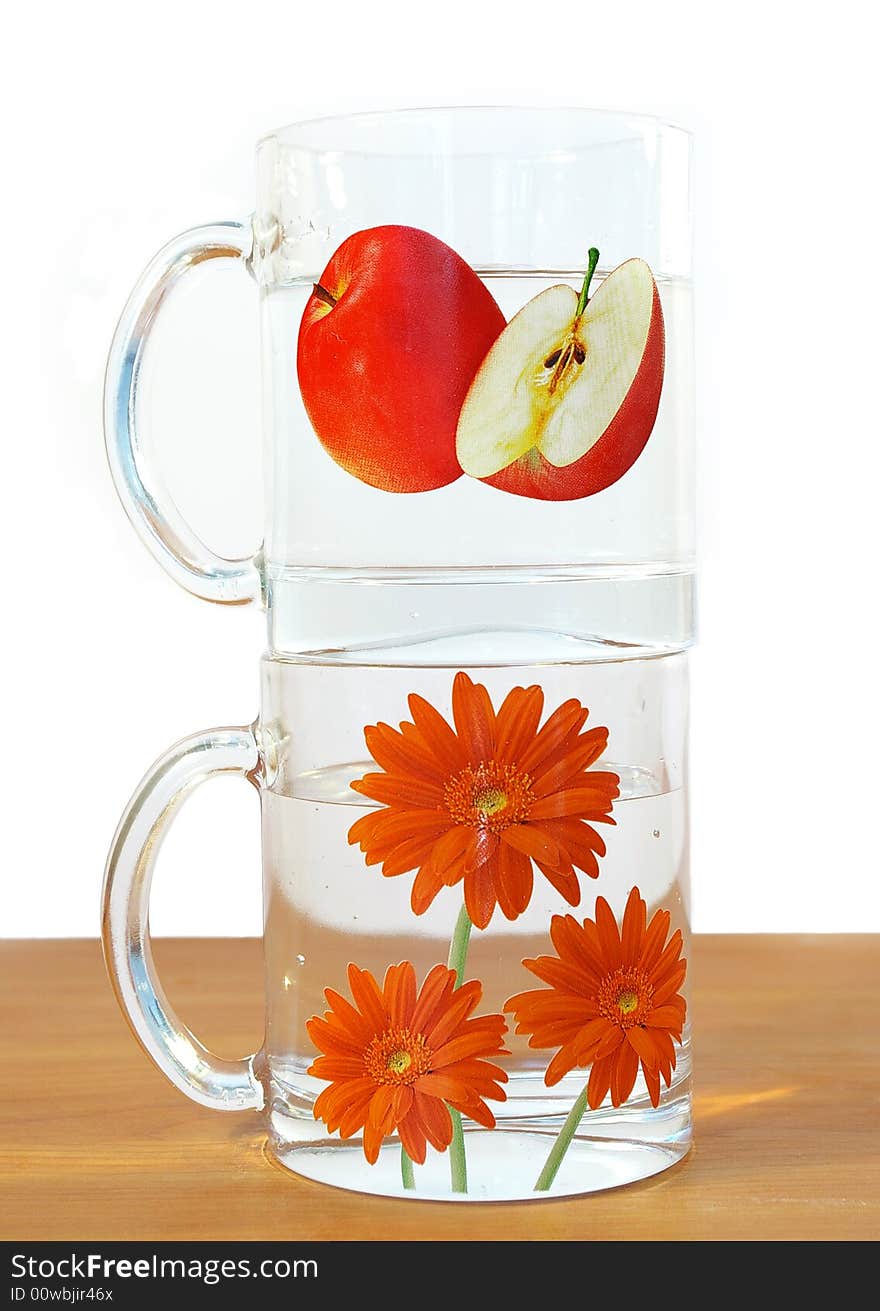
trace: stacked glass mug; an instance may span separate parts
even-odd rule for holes
[[[629,1182],[661,1171],[687,1154],[691,1127],[688,995],[687,649],[693,638],[692,373],[688,135],[652,119],[575,110],[447,109],[360,115],[293,125],[258,144],[258,208],[250,221],[198,228],[170,243],[149,267],[126,307],[110,354],[106,404],[108,450],[115,482],[135,528],[160,562],[193,594],[222,603],[263,602],[268,622],[260,715],[252,727],[212,729],[182,740],[154,765],[127,808],[109,855],[104,898],[104,950],[117,995],[141,1043],[167,1077],[197,1102],[224,1110],[261,1110],[276,1158],[302,1176],[366,1192],[436,1198],[496,1200],[580,1193]],[[266,540],[251,560],[224,560],[201,543],[176,510],[137,434],[139,368],[149,329],[167,293],[191,266],[221,256],[242,262],[259,286],[265,358]],[[201,1045],[166,1002],[151,959],[147,915],[152,866],[175,807],[198,782],[235,772],[258,788],[262,801],[267,1025],[263,1050],[238,1062],[220,1060]]]

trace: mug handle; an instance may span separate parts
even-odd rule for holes
[[[169,293],[188,271],[208,260],[227,258],[250,263],[253,243],[252,226],[230,221],[197,227],[178,236],[163,247],[148,266],[129,297],[114,334],[107,365],[104,393],[104,420],[106,449],[114,483],[127,515],[142,541],[168,573],[183,587],[203,599],[226,604],[245,604],[261,599],[259,551],[254,556],[227,560],[210,549],[184,520],[142,444],[138,429],[138,396],[143,353],[156,318]]]
[[[183,739],[156,761],[136,790],[119,824],[108,858],[103,891],[102,936],[105,961],[117,999],[134,1033],[148,1055],[175,1086],[200,1105],[222,1110],[261,1109],[264,1100],[263,1089],[254,1072],[254,1056],[233,1062],[216,1057],[197,1040],[172,1009],[158,979],[152,955],[149,928],[149,896],[155,862],[163,838],[179,805],[196,786],[219,774],[239,774],[260,789],[261,755],[253,727],[216,728]]]

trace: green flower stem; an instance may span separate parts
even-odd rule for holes
[[[451,1186],[454,1193],[467,1193],[468,1189],[467,1180],[467,1165],[461,1113],[452,1106],[448,1106],[453,1125],[453,1135],[449,1150],[450,1154]]]
[[[467,1193],[467,1164],[461,1114],[454,1107],[448,1106],[453,1126],[453,1135],[449,1150],[452,1191],[458,1193]],[[466,906],[462,905],[452,937],[448,959],[448,968],[456,972],[455,988],[460,987],[464,980],[464,972],[472,925]]]
[[[586,1086],[574,1103],[565,1122],[556,1139],[534,1187],[534,1191],[547,1191],[552,1186],[567,1150],[582,1120],[587,1108],[587,1091]]]
[[[452,938],[448,958],[448,969],[455,970],[457,977],[455,987],[459,988],[464,980],[464,970],[472,926],[466,907],[462,905],[456,924]]]
[[[588,295],[590,284],[599,260],[599,252],[597,248],[591,247],[588,253],[588,267],[584,281],[577,304],[575,316],[577,319],[583,313],[588,302]]]
[[[415,1183],[413,1162],[405,1150],[401,1145],[401,1173],[403,1188],[406,1190],[415,1190]]]

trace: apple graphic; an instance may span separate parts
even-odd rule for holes
[[[389,492],[412,493],[443,487],[463,474],[456,455],[456,428],[463,401],[484,356],[505,326],[504,316],[486,286],[457,253],[430,233],[410,227],[390,224],[357,232],[345,240],[331,258],[305,307],[298,337],[297,372],[303,402],[318,438],[331,457],[346,470],[369,485]]]
[[[555,501],[579,499],[597,493],[622,477],[642,452],[655,422],[663,381],[665,346],[664,323],[658,292],[649,266],[637,257],[622,263],[602,281],[593,297],[587,293],[600,255],[591,247],[587,273],[579,297],[569,285],[555,285],[538,294],[515,315],[489,351],[470,388],[459,416],[456,445],[459,463],[466,473],[495,487],[525,497]]]

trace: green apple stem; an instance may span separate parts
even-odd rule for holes
[[[453,1192],[467,1193],[467,1164],[461,1114],[453,1107],[448,1106],[453,1126],[453,1136],[449,1150],[450,1154],[451,1184]],[[464,980],[464,971],[472,924],[466,906],[462,905],[452,937],[448,959],[448,968],[456,972],[455,988],[460,987]]]
[[[333,308],[337,302],[337,298],[319,283],[313,284],[313,292],[316,297],[331,308]]]
[[[579,317],[584,311],[587,305],[589,288],[596,268],[599,260],[599,252],[597,248],[591,247],[588,252],[588,266],[587,270],[576,308],[576,317]]]

